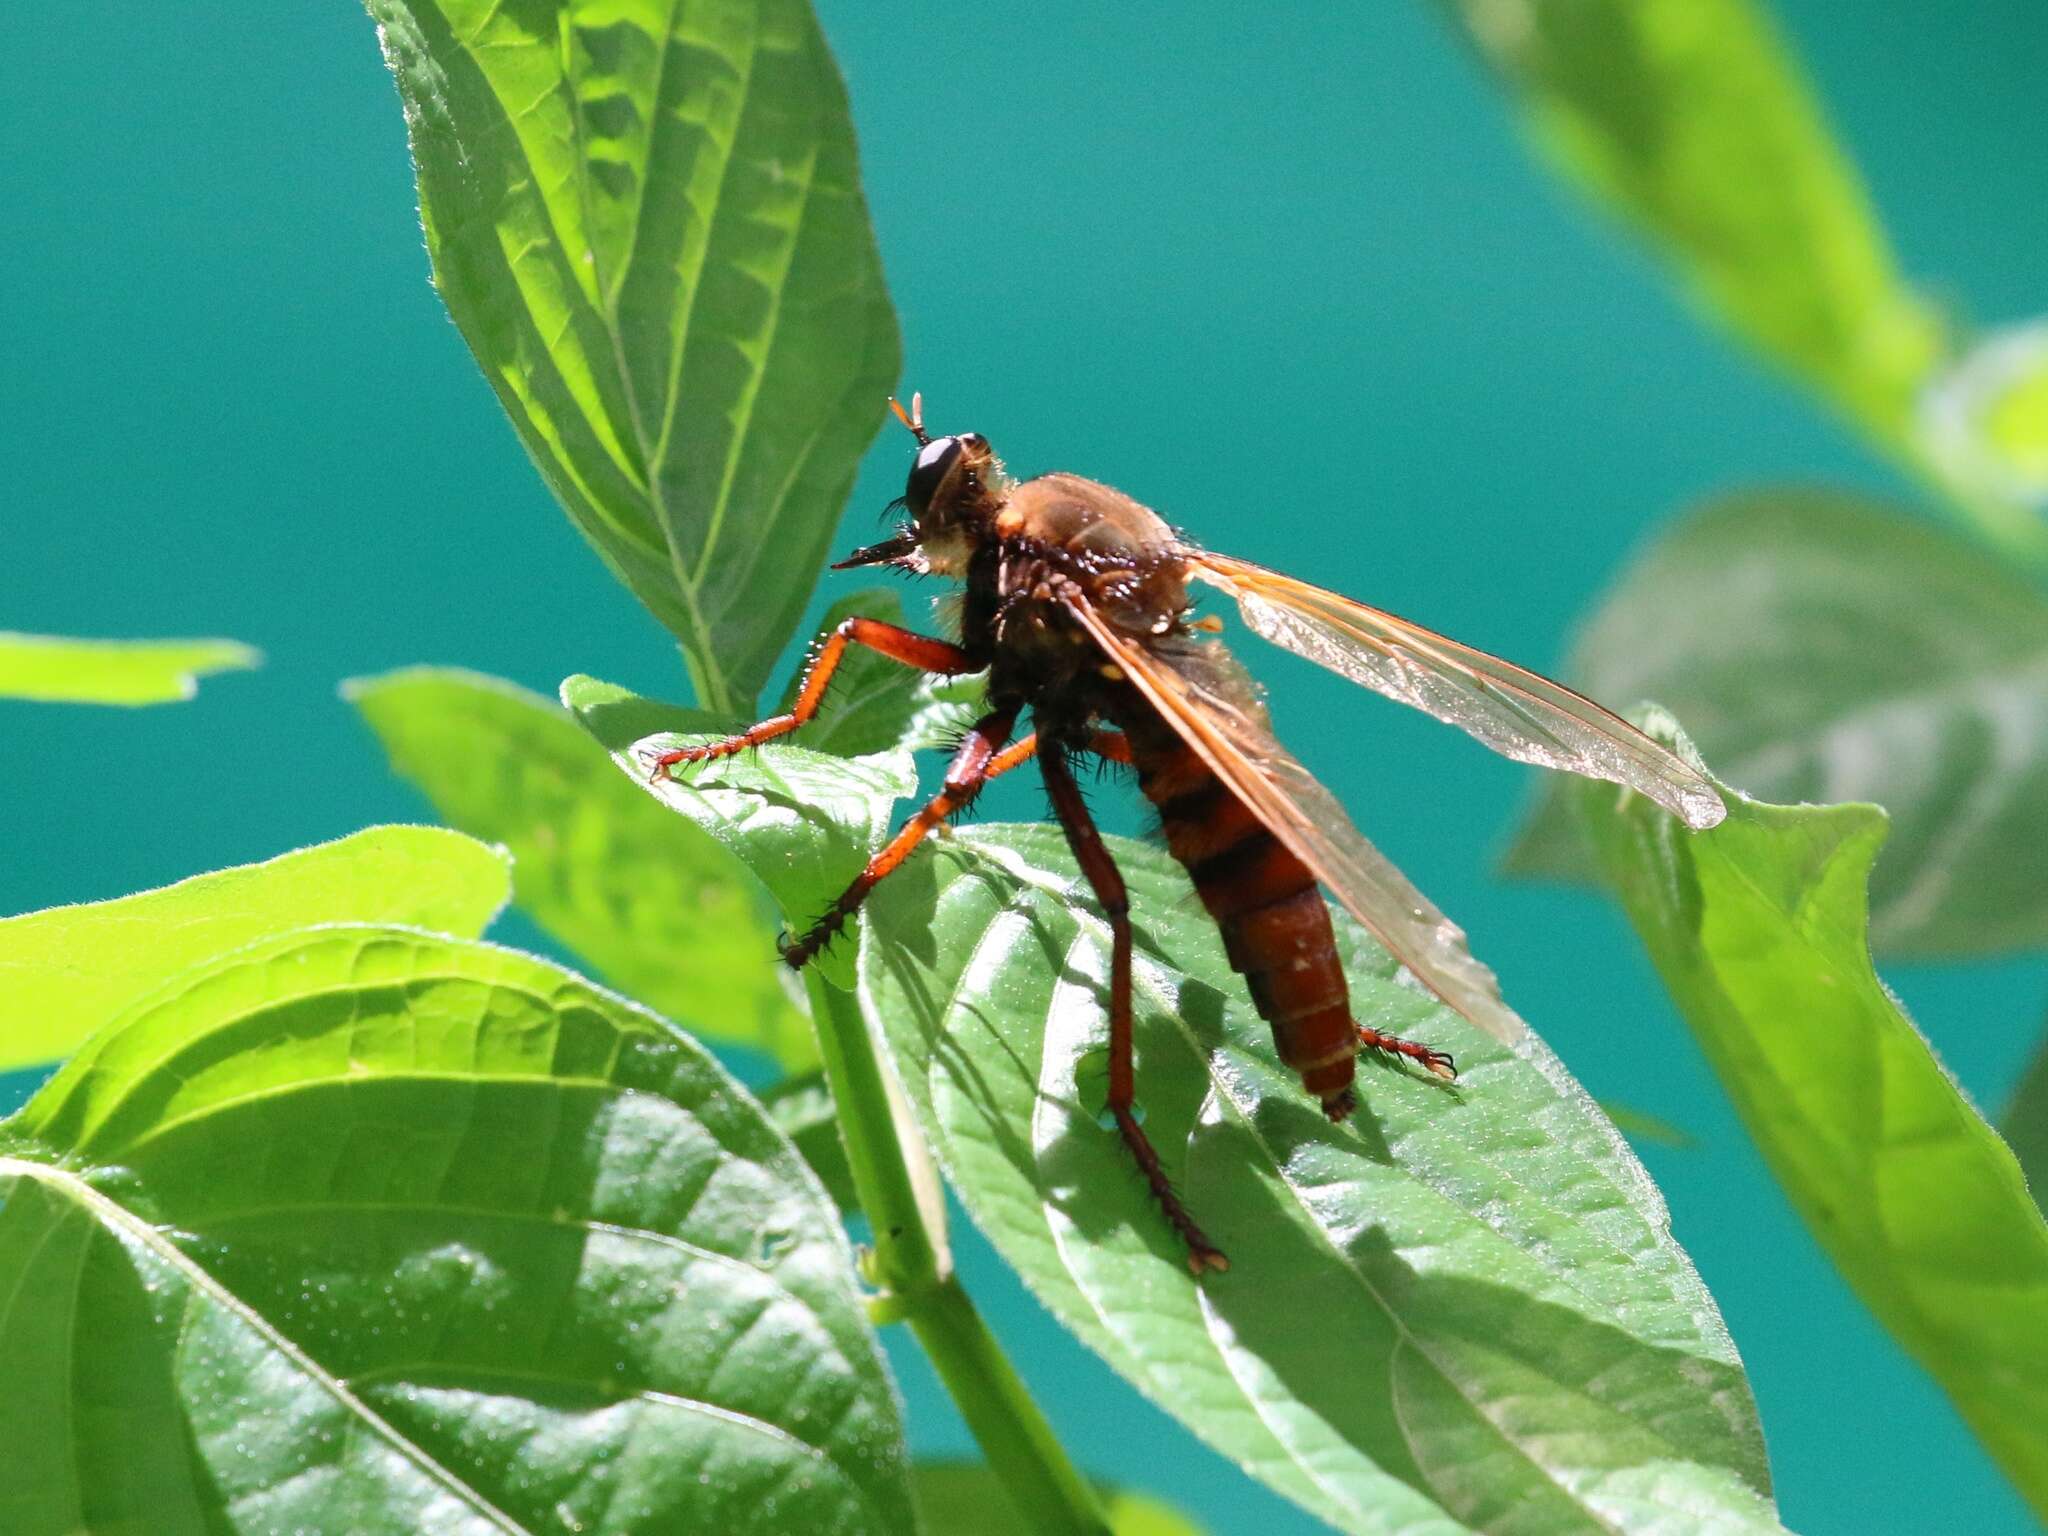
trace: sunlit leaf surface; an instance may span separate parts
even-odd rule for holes
[[[739,857],[768,888],[790,922],[799,928],[824,911],[859,871],[888,828],[893,806],[916,788],[915,770],[907,752],[889,752],[858,759],[841,759],[803,747],[776,745],[735,758],[685,766],[650,783],[648,765],[653,756],[678,744],[699,744],[725,736],[729,727],[713,717],[650,701],[598,680],[577,676],[563,682],[562,701],[643,790],[705,830]],[[840,943],[817,961],[834,984],[851,985],[852,946]]]
[[[1198,1286],[1118,1139],[1100,1125],[1107,933],[1052,828],[998,827],[943,835],[876,891],[860,932],[859,993],[958,1192],[995,1244],[1066,1324],[1197,1434],[1344,1531],[1777,1530],[1753,1405],[1720,1319],[1669,1231],[1660,1199],[1619,1137],[1539,1042],[1509,1052],[1392,977],[1386,958],[1344,925],[1361,1019],[1455,1049],[1465,1074],[1456,1089],[1390,1070],[1365,1070],[1366,1107],[1352,1126],[1332,1128],[1285,1070],[1180,870],[1158,850],[1118,841],[1140,926],[1138,1051],[1144,1120],[1185,1194],[1234,1264]],[[811,913],[840,888],[905,782],[872,758],[845,763],[777,747],[692,770],[662,798],[727,841],[793,913]],[[634,731],[658,715],[622,715],[614,742],[630,772]]]
[[[1572,795],[1607,876],[1768,1164],[1821,1245],[1884,1326],[1929,1370],[2038,1512],[2048,1507],[2048,1228],[2013,1155],[1961,1091],[1871,968],[1866,937],[1866,884],[1886,829],[1884,813],[1868,805],[1778,807],[1728,796],[1731,815],[1721,828],[1697,838],[1678,837],[1644,805],[1574,788]],[[1668,717],[1652,717],[1653,734],[1678,739]]]
[[[1728,781],[1755,795],[1783,802],[1875,801],[1891,812],[1893,833],[1873,873],[1870,936],[1881,952],[1925,956],[1984,953],[2048,943],[2048,859],[2027,854],[2048,845],[2048,598],[1961,538],[1855,498],[1784,490],[1727,500],[1697,513],[1652,545],[1594,611],[1567,665],[1571,678],[1610,703],[1657,698],[1681,718]],[[1520,873],[1583,877],[1589,861],[1562,806],[1570,788],[1560,779],[1544,784],[1545,806],[1509,862]]]
[[[0,1132],[0,1428],[9,1449],[0,1524],[8,1532],[465,1533],[908,1533],[912,1515],[896,1405],[853,1288],[850,1252],[829,1204],[792,1149],[706,1054],[659,1019],[525,954],[392,929],[334,928],[259,943],[178,980],[103,1033]]]
[[[383,743],[395,770],[425,791],[441,818],[478,837],[502,843],[512,850],[515,897],[521,908],[608,981],[705,1037],[766,1050],[787,1068],[800,1069],[817,1060],[811,1029],[778,972],[772,919],[756,883],[727,851],[687,821],[669,816],[619,776],[603,751],[560,706],[495,678],[449,669],[418,668],[352,683],[345,689]]]
[[[130,641],[82,639],[0,632],[0,698],[117,705],[140,705],[189,699],[196,693],[199,678],[223,671],[248,669],[261,664],[261,653],[248,646],[231,640]]]
[[[795,628],[898,365],[897,334],[862,196],[844,90],[807,0],[368,0],[406,107],[430,258],[447,305],[542,473],[573,520],[625,583],[680,639],[704,708],[746,713]]]
[[[479,936],[507,902],[511,882],[504,854],[455,832],[429,827],[384,826],[256,864],[199,875],[168,887],[102,902],[50,909],[0,921],[0,1070],[57,1060],[145,993],[184,969],[264,937],[323,922],[396,922],[461,937]]]

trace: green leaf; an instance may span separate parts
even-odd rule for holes
[[[807,748],[849,757],[877,753],[896,747],[917,748],[951,745],[984,710],[984,678],[944,678],[925,675],[863,647],[850,647],[844,656],[828,688],[820,716],[804,728],[803,743]],[[819,629],[826,636],[847,617],[867,617],[902,626],[905,622],[904,608],[896,591],[881,587],[858,590],[830,606]],[[786,686],[777,712],[792,710],[803,677],[800,668]]]
[[[563,702],[641,789],[701,827],[740,858],[766,886],[793,928],[800,928],[826,910],[859,871],[888,830],[893,805],[916,788],[916,771],[907,753],[897,751],[848,760],[781,743],[761,751],[683,768],[683,777],[648,780],[651,757],[679,744],[696,744],[728,734],[724,721],[648,700],[588,677],[576,676],[562,684]],[[850,944],[835,945],[817,961],[828,982],[850,988],[853,971]]]
[[[1106,1044],[1107,932],[1054,829],[1003,827],[964,832],[878,889],[864,930],[860,984],[940,1158],[970,1212],[1042,1300],[1113,1366],[1225,1455],[1343,1531],[1491,1529],[1512,1508],[1519,1529],[1776,1530],[1762,1448],[1744,1378],[1711,1300],[1670,1235],[1661,1201],[1625,1145],[1540,1042],[1510,1052],[1395,978],[1391,964],[1346,918],[1339,920],[1360,1021],[1454,1050],[1462,1072],[1456,1090],[1392,1070],[1363,1070],[1365,1105],[1352,1125],[1332,1127],[1285,1069],[1181,871],[1162,850],[1113,839],[1139,922],[1137,1057],[1145,1124],[1183,1197],[1232,1258],[1231,1270],[1197,1285],[1087,1081]]]
[[[119,705],[137,705],[184,700],[195,696],[199,678],[216,672],[254,668],[262,662],[261,652],[231,640],[121,641],[80,639],[0,632],[0,698]]]
[[[858,1211],[860,1201],[854,1187],[849,1160],[841,1138],[830,1090],[821,1071],[813,1071],[783,1079],[762,1093],[761,1102],[768,1115],[808,1163],[842,1213]]]
[[[1698,1146],[1698,1139],[1682,1127],[1664,1118],[1611,1099],[1598,1100],[1600,1109],[1623,1135],[1636,1144],[1648,1143],[1676,1149],[1692,1149]]]
[[[0,1071],[64,1058],[85,1038],[144,994],[180,971],[260,938],[322,923],[389,922],[466,937],[480,934],[506,905],[511,884],[505,854],[457,833],[428,827],[382,826],[256,864],[196,876],[168,887],[103,902],[55,908],[0,921]]]
[[[1669,1233],[1661,1201],[1618,1136],[1540,1043],[1510,1053],[1396,980],[1386,959],[1344,923],[1361,1019],[1455,1048],[1468,1075],[1457,1091],[1392,1071],[1367,1074],[1368,1106],[1351,1127],[1332,1127],[1284,1069],[1178,867],[1157,849],[1116,841],[1140,917],[1140,1083],[1147,1124],[1181,1188],[1235,1263],[1199,1288],[1119,1141],[1097,1123],[1100,1099],[1076,1084],[1103,1046],[1107,937],[1055,831],[1001,827],[941,835],[876,890],[861,928],[859,994],[957,1191],[998,1248],[1069,1327],[1197,1434],[1344,1531],[1464,1531],[1517,1509],[1518,1530],[1630,1529],[1655,1515],[1664,1531],[1775,1531],[1760,1436],[1740,1367],[1709,1297]],[[793,910],[837,890],[906,781],[883,758],[837,761],[780,745],[710,765],[662,793],[672,806],[731,844]],[[657,717],[619,701],[610,739],[638,778],[632,750]],[[598,704],[597,687],[572,680],[570,693]]]
[[[1759,5],[1737,0],[1443,0],[1481,54],[1518,96],[1530,130],[1563,173],[1650,237],[1707,307],[1879,434],[1899,444],[1910,440],[1917,393],[1944,356],[1942,329],[1932,310],[1904,286],[1852,165],[1831,135],[1801,73]]]
[[[1955,485],[1984,498],[2024,506],[2037,516],[2048,510],[2048,322],[2037,321],[1996,332],[1981,340],[1929,388],[1923,401],[1923,423],[1930,450]]]
[[[2001,1119],[2001,1129],[2019,1163],[2037,1204],[2048,1210],[2048,1037],[2044,1037],[2027,1067]]]
[[[515,900],[536,922],[618,988],[685,1024],[700,1036],[768,1051],[788,1070],[801,1070],[817,1061],[811,1026],[783,984],[768,912],[755,884],[727,851],[694,827],[664,812],[617,774],[605,754],[560,706],[497,679],[456,670],[417,668],[352,682],[343,689],[377,733],[396,771],[423,790],[439,814],[454,826],[512,849]]]
[[[828,1202],[793,1151],[708,1055],[659,1019],[528,955],[398,929],[334,928],[267,941],[223,959],[136,1006],[8,1123],[0,1171],[0,1429],[10,1447],[0,1520],[7,1531],[382,1532],[909,1532],[913,1521],[896,1404],[852,1283],[851,1253]]]
[[[549,486],[610,567],[681,641],[702,706],[745,714],[796,627],[899,362],[897,335],[861,190],[844,88],[806,0],[522,0],[367,0],[404,102],[434,276],[449,309]]]
[[[1776,807],[1728,793],[1729,819],[1709,835],[1678,836],[1656,810],[1595,788],[1572,795],[1611,885],[1776,1178],[1846,1280],[1906,1350],[1926,1367],[2038,1512],[2048,1508],[2048,1223],[2030,1198],[2014,1155],[1972,1106],[1873,971],[1866,942],[1866,886],[1887,822],[1873,805]],[[1668,715],[1652,710],[1649,730],[1691,752]]]
[[[1960,538],[1844,495],[1779,490],[1731,499],[1703,509],[1661,538],[1620,579],[1586,624],[1567,673],[1596,697],[1621,702],[1657,697],[1683,720],[1730,782],[1777,802],[1874,801],[1889,810],[1895,830],[1871,882],[1871,939],[1881,953],[1931,957],[1979,954],[2048,944],[2048,862],[2019,853],[2048,843],[2048,598]],[[1515,873],[1584,879],[1589,861],[1565,807],[1572,789],[1555,777],[1544,785],[1546,803],[1507,861]]]
[[[912,1465],[912,1476],[925,1531],[932,1536],[1037,1536],[1036,1532],[1016,1514],[999,1480],[988,1467],[979,1463],[921,1459]],[[1160,1500],[1130,1490],[1105,1487],[1100,1489],[1112,1536],[1203,1536],[1203,1528],[1183,1513]]]

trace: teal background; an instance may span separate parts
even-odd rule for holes
[[[824,0],[862,131],[868,189],[905,332],[907,373],[940,428],[983,430],[1020,471],[1067,467],[1119,483],[1213,545],[1281,564],[1542,667],[1625,552],[1690,501],[1739,485],[1795,477],[1911,494],[1809,399],[1696,322],[1650,262],[1531,165],[1492,86],[1421,0],[1351,7],[870,5]],[[334,692],[341,678],[422,660],[483,668],[545,691],[578,669],[670,696],[684,689],[675,651],[555,511],[428,284],[396,97],[359,11],[226,0],[143,7],[74,0],[14,29],[0,69],[9,237],[0,249],[0,627],[91,635],[230,634],[269,652],[263,672],[211,681],[191,705],[136,712],[0,704],[0,912],[103,898],[424,811]],[[1615,911],[1591,895],[1503,884],[1489,870],[1530,774],[1286,657],[1261,657],[1282,730],[1500,971],[1511,995],[1593,1091],[1677,1121],[1702,1145],[1644,1153],[1753,1373],[1787,1524],[1801,1532],[2025,1531],[2028,1517],[1937,1391],[1854,1303],[1775,1190]],[[1795,0],[1778,9],[1868,177],[1908,269],[1962,316],[1989,323],[2035,313],[2048,286],[2039,84],[2048,74],[2048,11],[2020,0],[1940,8]],[[1093,1471],[1168,1493],[1224,1533],[1320,1529],[1198,1445],[1079,1349],[964,1231],[963,1267],[1076,1456]],[[1887,976],[1979,1103],[2002,1104],[2041,1025],[2043,967],[2036,957],[1974,968],[1888,968]],[[921,1359],[891,1340],[919,1450],[965,1452],[971,1444]],[[842,541],[866,541],[907,457],[894,432],[870,456]]]

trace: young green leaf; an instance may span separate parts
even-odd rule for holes
[[[0,1505],[5,1530],[464,1532],[908,1533],[913,1517],[896,1404],[853,1286],[850,1250],[822,1190],[756,1106],[701,1049],[657,1018],[528,955],[400,929],[333,928],[263,942],[188,975],[126,1014],[5,1126],[0,1182],[0,1430],[12,1449]]]
[[[1887,807],[1895,829],[1871,882],[1871,939],[1881,953],[1935,957],[1993,952],[2048,943],[2048,861],[2015,853],[2048,844],[2048,598],[1959,537],[1842,495],[1780,491],[1734,498],[1704,509],[1655,542],[1597,607],[1571,657],[1568,673],[1597,697],[1621,701],[1657,697],[1685,722],[1726,777],[1753,794],[1784,802],[1872,801]],[[1546,803],[1508,860],[1517,873],[1583,878],[1589,862],[1564,807],[1575,787],[1555,778],[1545,784]]]
[[[515,898],[522,909],[611,983],[707,1038],[767,1050],[788,1070],[801,1070],[817,1061],[811,1027],[778,973],[772,921],[755,883],[724,848],[693,826],[664,812],[618,775],[604,753],[561,707],[498,679],[450,669],[417,668],[349,683],[344,690],[379,736],[396,772],[418,785],[450,824],[512,849]]]
[[[860,931],[859,996],[959,1194],[997,1245],[1066,1324],[1171,1412],[1270,1484],[1345,1531],[1456,1531],[1493,1525],[1510,1506],[1529,1532],[1631,1527],[1654,1515],[1667,1531],[1775,1531],[1761,1441],[1740,1367],[1710,1300],[1670,1235],[1661,1201],[1620,1139],[1539,1043],[1510,1053],[1396,980],[1383,956],[1344,924],[1362,1019],[1454,1048],[1467,1075],[1457,1090],[1392,1071],[1366,1071],[1367,1104],[1354,1125],[1333,1128],[1285,1070],[1179,868],[1158,850],[1117,842],[1141,929],[1139,1055],[1145,1122],[1188,1200],[1233,1255],[1233,1269],[1198,1286],[1117,1137],[1098,1123],[1102,1095],[1084,1085],[1103,1048],[1107,934],[1053,829],[1006,827],[941,835],[875,890]],[[851,872],[904,779],[780,745],[695,769],[662,796],[734,848],[794,912],[830,898]],[[659,716],[616,702],[612,740],[628,772]],[[594,685],[572,679],[569,695],[600,704]]]
[[[367,0],[405,105],[434,277],[450,311],[551,489],[612,569],[681,641],[701,705],[716,712],[747,713],[799,621],[860,456],[873,435],[898,368],[898,339],[862,194],[844,88],[807,0],[531,0]]]
[[[679,811],[729,849],[762,881],[793,925],[821,914],[846,887],[887,832],[894,804],[916,788],[915,768],[905,751],[847,760],[783,744],[725,760],[682,766],[649,781],[652,756],[677,744],[698,744],[727,734],[725,725],[713,717],[649,701],[591,678],[576,676],[562,684],[562,701],[611,754],[616,765],[671,810]],[[827,979],[843,989],[852,985],[851,944],[835,946],[818,960]]]
[[[223,671],[253,668],[261,663],[261,652],[231,640],[126,641],[92,640],[0,632],[0,698],[135,706],[193,698],[200,677]]]
[[[1917,394],[1943,356],[1942,329],[1930,308],[1903,286],[1863,189],[1762,8],[1744,0],[1443,0],[1483,57],[1519,96],[1530,129],[1561,170],[1656,241],[1702,300],[1744,336],[1831,396],[1838,406],[1895,445],[1909,440]]]
[[[1031,1526],[1014,1513],[1001,1483],[989,1467],[976,1463],[921,1459],[913,1464],[912,1479],[927,1536],[1038,1536]],[[1203,1536],[1203,1527],[1164,1501],[1127,1489],[1106,1488],[1101,1491],[1111,1536]]]
[[[1710,835],[1676,836],[1659,812],[1606,790],[1572,788],[1571,795],[1602,869],[1774,1174],[1844,1277],[1905,1349],[1922,1362],[2037,1511],[2048,1507],[2048,1223],[2030,1198],[2014,1156],[1965,1097],[1872,969],[1866,939],[1866,886],[1887,822],[1876,806],[1771,806],[1728,792],[1729,819]],[[1667,715],[1652,710],[1649,730],[1690,750]]]
[[[50,909],[0,921],[0,1071],[57,1060],[145,993],[185,968],[270,935],[321,924],[347,922],[397,923],[464,937],[480,935],[509,900],[510,877],[504,853],[455,832],[429,827],[383,826],[255,864],[200,875],[167,887],[103,902]]]

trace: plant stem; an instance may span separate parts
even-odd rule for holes
[[[1098,1499],[1068,1457],[956,1277],[940,1271],[940,1248],[916,1196],[872,1039],[854,997],[824,982],[813,968],[805,972],[825,1075],[831,1090],[856,1192],[874,1230],[874,1279],[923,1347],[1027,1526],[1035,1532],[1107,1536],[1109,1526]]]

